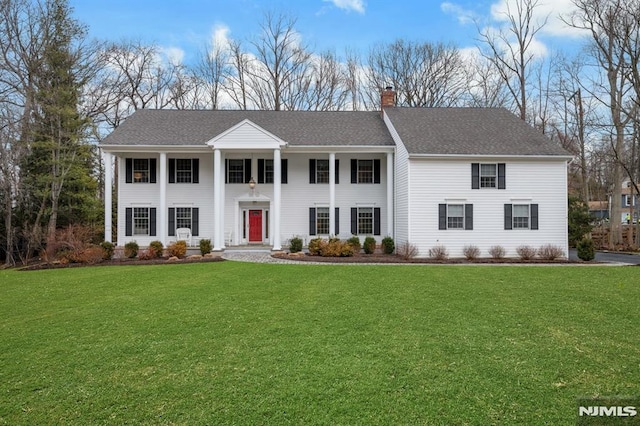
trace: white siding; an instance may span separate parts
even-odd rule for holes
[[[141,246],[147,246],[151,241],[160,240],[160,184],[159,163],[156,167],[157,183],[125,183],[126,167],[125,158],[155,158],[159,162],[159,156],[156,152],[147,154],[134,154],[118,157],[118,169],[119,183],[118,187],[117,240],[118,245],[123,245],[130,241],[135,241]],[[199,184],[173,183],[167,185],[167,209],[173,207],[199,207],[199,235],[203,238],[211,238],[213,234],[213,223],[211,213],[213,206],[213,154],[167,154],[167,160],[171,158],[199,158]],[[148,207],[157,209],[157,236],[125,236],[125,215],[127,207]],[[172,237],[166,237],[163,242],[166,246]],[[168,218],[168,212],[165,212],[164,218]]]
[[[400,137],[389,118],[385,115],[384,120],[396,145],[395,162],[395,197],[395,231],[394,240],[397,245],[410,241],[409,230],[409,183],[409,154]]]
[[[537,248],[548,243],[559,246],[567,253],[567,202],[566,163],[562,161],[506,161],[506,181],[506,189],[471,189],[471,162],[494,163],[505,162],[497,159],[470,160],[439,160],[411,159],[410,204],[409,214],[411,218],[410,239],[419,249],[421,257],[427,257],[429,248],[438,245],[445,245],[451,257],[461,257],[464,245],[475,244],[481,249],[483,257],[487,257],[490,246],[501,245],[507,250],[507,256],[516,256],[516,248],[521,245],[529,245]],[[474,204],[473,230],[438,230],[438,205],[446,202],[460,204]],[[539,204],[539,230],[504,230],[504,204]]]

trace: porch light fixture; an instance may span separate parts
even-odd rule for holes
[[[253,177],[252,176],[249,182],[249,186],[252,191],[255,189],[256,183]]]

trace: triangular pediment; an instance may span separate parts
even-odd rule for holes
[[[206,143],[214,149],[276,149],[286,145],[287,143],[271,133],[249,120],[246,119],[215,137]]]

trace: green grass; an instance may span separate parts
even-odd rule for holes
[[[510,424],[575,424],[578,396],[640,395],[639,268],[625,267],[358,266],[266,265],[225,262],[167,266],[101,267],[30,272],[0,271],[0,424],[344,424]]]

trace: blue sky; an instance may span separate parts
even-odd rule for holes
[[[257,33],[264,12],[289,13],[298,19],[296,27],[305,43],[315,51],[331,50],[342,56],[346,48],[355,50],[365,55],[369,48],[377,43],[386,43],[402,37],[408,40],[452,43],[462,49],[473,47],[478,36],[475,21],[490,28],[504,25],[503,13],[508,3],[514,0],[325,0],[79,0],[70,0],[76,18],[88,26],[90,37],[111,40],[140,40],[158,45],[172,52],[187,63],[194,59],[197,51],[215,36],[243,40]],[[559,49],[568,50],[575,49],[581,44],[574,31],[567,28],[558,17],[572,10],[571,0],[539,0],[538,18],[548,17],[548,24],[538,37],[537,47],[542,52]]]

